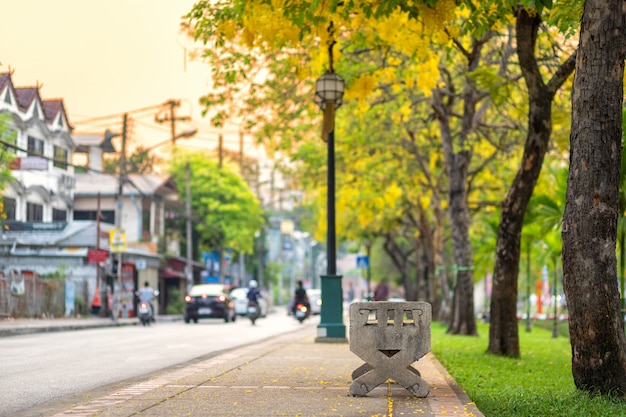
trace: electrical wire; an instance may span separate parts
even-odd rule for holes
[[[80,165],[76,165],[66,161],[53,158],[42,155],[36,155],[36,157],[41,158],[46,160],[60,163],[76,168],[85,168],[85,166]],[[4,145],[7,147],[12,148],[19,151],[26,152],[28,155],[29,151],[25,149],[18,147],[18,146],[0,139],[0,144]],[[89,170],[100,174],[104,174],[104,172],[99,170],[93,169]]]
[[[152,110],[163,108],[168,102],[155,105],[149,106],[129,111],[122,113],[113,114],[104,116],[94,117],[77,121],[73,121],[74,124],[79,124],[88,123],[93,121],[97,121],[110,119],[123,117],[125,113],[129,115],[147,111]]]

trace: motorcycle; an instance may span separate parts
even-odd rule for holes
[[[151,306],[146,302],[140,302],[138,308],[138,316],[142,325],[145,326],[150,325],[150,322],[153,321],[153,318]]]
[[[295,318],[301,323],[307,318],[309,314],[309,310],[307,306],[305,304],[299,303],[296,305],[295,312]]]
[[[252,325],[255,325],[255,321],[260,317],[260,312],[259,305],[253,301],[249,301],[248,303],[247,310],[247,316],[251,321]]]

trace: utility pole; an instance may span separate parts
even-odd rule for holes
[[[163,105],[169,106],[169,115],[160,118],[158,114],[155,117],[155,121],[159,123],[170,122],[170,130],[172,145],[176,145],[176,121],[190,121],[192,117],[186,116],[176,116],[176,108],[180,106],[180,100],[175,100],[171,99]]]
[[[96,226],[96,250],[99,251],[100,249],[101,220],[101,194],[99,191],[97,194],[97,203]],[[106,298],[102,296],[101,288],[105,288],[106,284],[101,286],[101,266],[99,261],[96,265],[96,291],[101,300],[106,300]],[[100,306],[99,316],[102,317],[105,309]]]
[[[186,277],[187,281],[187,292],[189,292],[193,283],[192,249],[191,205],[190,178],[190,165],[188,162],[185,167],[186,171],[186,203],[185,207],[186,217],[186,231],[187,265]]]
[[[119,175],[118,181],[117,204],[117,212],[115,220],[116,228],[121,231],[122,227],[123,197],[123,186],[126,181],[126,149],[127,133],[128,115],[126,112],[123,116],[123,125],[121,149]],[[116,280],[113,284],[113,298],[114,302],[113,311],[113,320],[117,323],[119,312],[120,303],[119,301],[122,279],[122,252],[118,252],[118,257],[117,276]]]

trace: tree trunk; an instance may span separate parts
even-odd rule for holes
[[[444,213],[441,207],[441,200],[438,192],[433,200],[435,217],[435,227],[433,239],[434,246],[433,251],[433,265],[432,278],[434,288],[433,295],[433,309],[432,316],[434,320],[449,321],[450,315],[450,294],[445,267],[444,254],[444,220]],[[437,297],[439,297],[439,305],[436,304]]]
[[[572,126],[570,140],[570,164],[567,195],[562,231],[563,249],[564,288],[569,310],[569,327],[572,350],[572,372],[576,387],[581,390],[621,395],[626,394],[626,342],[622,327],[616,265],[616,248],[621,152],[623,88],[626,19],[623,0],[587,0],[585,6],[581,25],[580,40],[572,98]]]
[[[449,212],[453,242],[455,281],[454,293],[452,303],[451,318],[447,332],[453,334],[473,335],[477,334],[473,295],[474,283],[472,247],[469,232],[471,218],[467,200],[468,192],[468,174],[472,153],[470,139],[480,118],[476,110],[481,97],[473,82],[467,78],[460,96],[448,95],[441,89],[434,90],[432,101],[433,107],[439,126],[449,182],[448,194],[449,202]],[[464,52],[467,59],[467,74],[477,68],[481,59],[482,48],[491,36],[486,34],[482,39],[474,41],[469,49]],[[458,97],[462,110],[460,116],[461,123],[458,132],[452,133],[451,119],[456,116],[455,101]],[[453,86],[448,86],[449,91],[454,91]]]
[[[450,211],[453,241],[456,278],[452,308],[452,319],[447,331],[452,334],[476,335],[477,331],[474,310],[474,304],[473,289],[474,289],[472,248],[469,233],[469,228],[471,221],[467,204],[467,172],[469,165],[469,153],[461,152],[456,155],[455,169],[451,170],[450,189]]]
[[[468,85],[463,94],[464,103],[463,126],[461,130],[458,148],[463,150],[454,153],[453,137],[450,125],[450,114],[452,109],[445,104],[441,92],[437,91],[433,94],[433,105],[440,127],[449,180],[449,209],[453,241],[453,249],[456,274],[456,280],[452,305],[451,318],[448,329],[449,334],[477,335],[477,331],[473,305],[473,260],[471,242],[469,235],[469,228],[471,220],[467,203],[467,177],[471,156],[471,152],[464,150],[464,143],[471,129],[477,98]]]
[[[541,21],[539,16],[531,17],[521,6],[518,11],[516,24],[517,52],[528,91],[529,101],[528,130],[521,165],[502,205],[501,218],[498,230],[490,312],[489,353],[513,357],[520,357],[517,315],[518,276],[520,256],[521,234],[525,212],[539,176],[552,131],[551,106],[555,94],[573,70],[575,61],[572,56],[558,69],[548,84],[544,84],[538,65],[535,52],[537,34]]]
[[[413,254],[414,248],[403,250],[402,246],[395,240],[399,238],[390,232],[385,235],[385,241],[383,245],[383,248],[400,274],[401,275],[402,285],[408,300],[412,300],[415,296],[415,284],[411,281],[410,272],[410,259]]]

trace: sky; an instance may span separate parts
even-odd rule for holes
[[[116,132],[121,132],[123,113],[161,104],[171,99],[181,100],[181,105],[176,111],[178,116],[192,116],[192,123],[177,122],[178,133],[193,127],[198,129],[197,137],[184,141],[184,146],[215,149],[219,132],[224,133],[225,146],[238,150],[239,142],[236,124],[221,130],[211,127],[208,119],[202,117],[198,99],[211,88],[211,69],[208,64],[191,61],[187,54],[194,46],[192,40],[180,32],[181,17],[191,10],[196,0],[4,0],[0,21],[0,72],[13,71],[12,79],[16,87],[40,86],[41,99],[62,98],[74,132],[101,133],[107,127]],[[160,125],[154,122],[156,110],[136,114],[135,128],[129,148],[139,145],[150,146],[170,139],[169,124]],[[109,115],[114,116],[103,121],[87,123],[89,118],[101,118]],[[254,148],[246,144],[246,151],[250,152]]]

